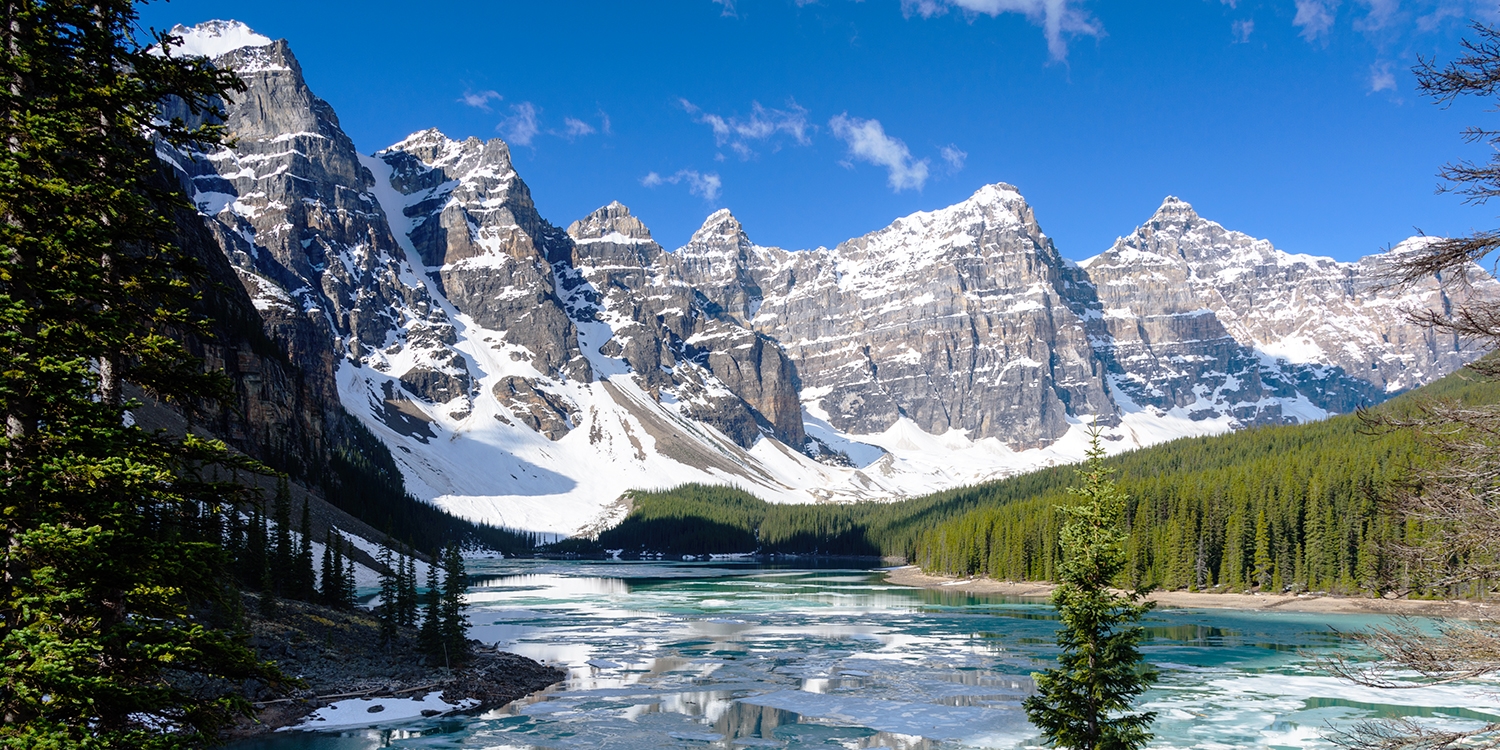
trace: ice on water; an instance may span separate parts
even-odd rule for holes
[[[498,711],[428,722],[424,730],[398,733],[365,730],[278,737],[277,750],[350,750],[383,747],[505,748],[889,748],[899,750],[1036,747],[1036,738],[1019,705],[1032,688],[1031,673],[1053,662],[1055,617],[1045,602],[978,597],[955,591],[922,591],[886,585],[879,571],[775,569],[744,563],[571,563],[488,561],[478,564],[470,612],[474,637],[569,669],[567,683]],[[1328,625],[1347,631],[1374,621],[1346,616],[1166,610],[1151,614],[1147,656],[1164,671],[1160,685],[1146,696],[1145,708],[1158,712],[1157,748],[1330,748],[1325,727],[1375,716],[1414,716],[1458,726],[1500,717],[1496,692],[1459,686],[1391,692],[1353,688],[1320,672],[1307,655],[1343,645]]]

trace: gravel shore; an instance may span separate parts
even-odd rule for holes
[[[1335,614],[1372,614],[1475,619],[1488,619],[1500,616],[1500,606],[1490,602],[1394,599],[1310,594],[1215,593],[1178,591],[1158,591],[1148,597],[1162,607],[1191,608],[1216,608]],[[1028,598],[1047,599],[1056,586],[1046,582],[1010,582],[981,578],[963,579],[925,574],[914,565],[888,570],[886,581],[898,585],[938,590]]]

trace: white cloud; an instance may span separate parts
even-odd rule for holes
[[[940,149],[940,156],[950,165],[951,171],[955,173],[963,169],[968,154],[956,147],[956,145],[950,144]]]
[[[1253,19],[1244,19],[1233,23],[1232,28],[1236,43],[1247,43],[1254,30],[1254,23]]]
[[[785,134],[799,145],[806,145],[811,142],[808,133],[811,128],[807,121],[807,111],[792,101],[786,110],[766,108],[757,102],[752,102],[751,115],[747,119],[736,116],[725,117],[704,111],[686,99],[681,99],[680,104],[697,122],[708,125],[714,133],[716,145],[723,147],[727,146],[743,159],[748,159],[755,155],[751,142],[767,142],[778,134]]]
[[[1500,4],[1490,0],[1438,0],[1428,12],[1417,17],[1416,24],[1419,30],[1425,32],[1432,32],[1450,23],[1466,23],[1470,19],[1492,24],[1500,22]]]
[[[711,1],[722,6],[722,11],[721,15],[727,17],[737,17],[735,4],[735,0],[713,0]]]
[[[458,101],[468,106],[480,109],[487,112],[491,110],[489,104],[490,100],[499,101],[504,97],[494,90],[486,90],[477,92],[467,91],[456,101]]]
[[[722,183],[720,176],[716,173],[700,173],[696,170],[684,169],[665,177],[654,171],[649,173],[641,180],[641,184],[646,187],[655,187],[665,184],[686,184],[690,193],[701,197],[711,203],[716,201],[721,191]]]
[[[608,136],[613,134],[612,129],[612,123],[609,115],[601,109],[598,111],[601,121],[601,129],[604,135]]]
[[[1043,28],[1051,57],[1055,60],[1064,60],[1067,55],[1067,43],[1063,35],[1084,35],[1097,37],[1103,35],[1103,29],[1091,15],[1076,6],[1081,0],[902,0],[902,11],[908,15],[916,14],[926,18],[945,13],[954,7],[967,14],[984,14],[992,17],[1007,13],[1019,13]]]
[[[1295,0],[1296,14],[1293,20],[1293,25],[1301,28],[1300,35],[1309,42],[1314,42],[1325,36],[1333,25],[1340,0]]]
[[[1363,31],[1377,31],[1390,25],[1395,18],[1400,4],[1400,0],[1359,0],[1360,3],[1368,7],[1367,15],[1356,23],[1356,27]]]
[[[1387,62],[1378,62],[1371,66],[1370,77],[1370,94],[1382,91],[1394,91],[1397,86],[1391,63]]]
[[[540,130],[537,114],[539,110],[530,102],[523,102],[510,106],[511,115],[501,122],[496,128],[511,145],[530,146]]]
[[[572,117],[564,117],[564,130],[561,135],[570,140],[595,133],[596,129],[591,125],[579,119]]]
[[[888,183],[894,191],[910,188],[922,189],[929,174],[929,163],[928,159],[914,160],[906,144],[898,139],[887,135],[879,121],[851,118],[846,114],[841,114],[831,119],[829,125],[835,136],[847,142],[851,158],[884,167],[888,170]]]

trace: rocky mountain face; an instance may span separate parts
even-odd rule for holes
[[[715,211],[685,247],[667,251],[628,207],[612,202],[562,229],[541,217],[505,143],[422,131],[371,155],[358,154],[328,105],[309,91],[289,47],[231,23],[182,29],[190,52],[241,72],[250,89],[225,106],[237,143],[208,155],[163,149],[255,306],[265,330],[314,381],[309,401],[352,413],[388,446],[412,492],[464,516],[528,529],[562,532],[609,522],[622,490],[694,481],[735,483],[772,500],[795,501],[893,498],[998,476],[1081,455],[1084,425],[1097,420],[1114,450],[1252,425],[1313,419],[1365,405],[1444,375],[1482,352],[1406,322],[1406,309],[1443,309],[1452,302],[1437,280],[1399,291],[1379,285],[1380,255],[1353,264],[1288,253],[1203,219],[1175,198],[1107,252],[1078,264],[1064,259],[1014,186],[987,185],[959,205],[912,215],[831,249],[793,251],[756,245],[730,211]],[[1465,294],[1500,295],[1500,285],[1487,278]]]
[[[1229,413],[1240,424],[1291,421],[1345,412],[1377,402],[1390,394],[1428,383],[1471,360],[1476,352],[1455,337],[1437,334],[1409,321],[1406,310],[1445,310],[1451,302],[1436,278],[1407,289],[1384,289],[1382,267],[1390,258],[1376,255],[1352,264],[1280,251],[1270,244],[1200,218],[1189,204],[1170,196],[1146,224],[1085,265],[1102,307],[1094,323],[1100,358],[1109,363],[1115,389],[1137,404],[1161,411],[1181,408],[1196,420]],[[1494,295],[1493,281],[1477,292]],[[1408,252],[1419,239],[1392,252]]]
[[[974,438],[995,437],[1016,448],[1044,447],[1069,430],[1069,416],[1111,413],[1102,368],[1093,355],[1084,325],[1090,291],[1041,231],[1026,201],[1009,185],[991,185],[952,208],[904,217],[886,228],[827,250],[795,252],[753,246],[729,212],[717,212],[679,253],[686,278],[725,311],[782,344],[798,365],[806,399],[813,400],[835,428],[852,434],[880,433],[905,417],[930,434],[959,430]]]

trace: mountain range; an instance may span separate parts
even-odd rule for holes
[[[729,210],[714,211],[686,245],[669,251],[626,206],[613,202],[563,227],[541,217],[505,143],[421,131],[370,155],[357,150],[330,105],[312,93],[287,42],[260,35],[235,21],[174,28],[185,44],[172,54],[202,56],[241,75],[248,90],[223,104],[233,144],[205,153],[159,144],[158,153],[178,177],[254,303],[261,325],[306,378],[303,401],[340,405],[388,446],[410,492],[460,516],[526,530],[565,534],[610,525],[629,509],[624,491],[694,482],[732,484],[774,502],[836,502],[904,497],[1078,459],[1097,424],[1111,452],[1258,425],[1304,422],[1358,409],[1441,377],[1484,353],[1478,347],[1410,322],[1409,311],[1443,310],[1470,297],[1500,299],[1500,283],[1481,271],[1464,287],[1435,278],[1400,288],[1384,284],[1383,268],[1399,253],[1420,251],[1427,238],[1413,238],[1353,264],[1288,252],[1199,216],[1188,203],[1169,196],[1153,215],[1102,253],[1077,263],[1063,257],[1015,186],[987,184],[956,206],[911,215],[832,248],[793,250],[757,245]]]

